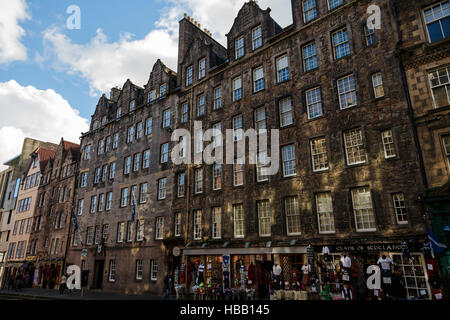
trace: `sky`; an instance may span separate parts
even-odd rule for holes
[[[24,137],[28,137],[58,143],[62,136],[66,140],[78,143],[81,133],[88,131],[90,119],[103,92],[108,96],[111,88],[117,86],[121,88],[127,79],[142,87],[147,81],[154,63],[158,58],[171,68],[176,71],[178,35],[178,23],[186,12],[213,33],[213,37],[225,46],[225,35],[230,29],[239,10],[247,0],[125,0],[0,0],[0,149],[0,170],[6,168],[2,164],[20,153]],[[291,0],[258,0],[261,9],[272,8],[271,15],[284,28],[292,23]],[[76,11],[72,11],[73,5],[79,8],[79,19]]]

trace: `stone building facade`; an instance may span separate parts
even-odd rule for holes
[[[413,118],[423,161],[426,192],[425,191],[424,203],[432,221],[434,233],[440,241],[450,247],[450,110],[450,1],[412,1],[406,2],[396,1],[397,11],[400,28],[401,42],[399,47],[405,72],[405,78],[410,97]],[[448,291],[450,287],[450,280],[448,270],[450,266],[450,253],[448,249],[440,258],[442,275]]]
[[[176,74],[165,66],[161,61],[156,61],[145,89],[135,85],[128,80],[121,90],[113,88],[109,99],[104,96],[100,99],[92,119],[91,130],[83,135],[81,141],[81,156],[76,197],[77,220],[79,225],[78,236],[72,236],[71,247],[66,260],[68,264],[81,264],[83,270],[89,270],[89,288],[100,288],[111,291],[120,291],[128,293],[140,293],[147,292],[157,294],[162,292],[163,282],[167,266],[165,258],[167,254],[163,239],[167,237],[170,226],[173,175],[169,157],[171,131],[174,130],[177,96],[173,93],[176,89]],[[88,249],[87,256],[82,258],[82,249]],[[134,218],[132,223],[133,202],[135,203]]]
[[[283,286],[294,287],[303,265],[308,263],[307,248],[314,250],[320,259],[323,247],[328,247],[334,260],[344,253],[350,254],[363,265],[376,264],[381,253],[390,254],[398,265],[408,268],[401,255],[401,241],[409,242],[414,258],[414,267],[420,271],[409,276],[408,296],[431,295],[423,257],[419,247],[426,234],[423,222],[424,208],[420,200],[426,187],[419,149],[425,132],[416,139],[412,110],[401,61],[409,56],[405,29],[421,33],[409,20],[403,2],[378,0],[382,30],[367,28],[368,8],[373,2],[366,0],[324,0],[308,1],[292,0],[293,24],[284,29],[252,0],[244,4],[227,35],[227,48],[221,45],[191,17],[186,16],[180,21],[177,72],[172,71],[159,60],[154,65],[147,84],[142,88],[127,80],[121,89],[113,87],[109,98],[102,96],[92,117],[90,131],[82,135],[75,201],[78,229],[71,233],[67,264],[77,264],[89,273],[88,288],[131,293],[161,293],[166,272],[174,272],[176,281],[191,289],[197,280],[211,283],[224,280],[224,255],[230,258],[228,286],[237,288],[244,283],[255,290],[261,298],[267,297],[268,276],[274,265],[281,265]],[[248,153],[242,158],[234,158],[234,164],[214,164],[172,163],[171,151],[191,160],[210,143],[198,144],[193,138],[198,120],[203,130],[215,128],[225,138],[227,129],[233,129],[234,149],[242,141],[250,142],[239,130],[279,130],[279,172],[265,177],[262,163],[254,164]],[[272,151],[256,155],[259,161],[272,156]],[[175,129],[186,129],[183,133],[170,140]],[[246,278],[255,267],[258,280]],[[417,89],[419,84],[408,81],[410,91]],[[412,44],[414,50],[426,50],[422,45]],[[192,143],[180,149],[179,140]],[[220,134],[212,137],[217,146]]]
[[[79,157],[79,145],[61,139],[53,157],[49,159],[47,165],[42,170],[37,197],[37,204],[34,211],[29,243],[27,250],[27,261],[35,261],[35,272],[33,276],[33,285],[45,288],[52,288],[58,285],[61,273],[64,268],[70,231],[75,190],[76,176]]]
[[[219,275],[221,255],[226,252],[231,255],[232,286],[238,286],[241,278],[238,266],[260,265],[266,274],[274,263],[283,266],[285,282],[292,283],[299,268],[306,260],[306,246],[311,243],[318,251],[323,246],[333,247],[334,253],[340,253],[350,246],[371,243],[399,243],[412,238],[419,242],[424,237],[423,212],[417,197],[424,188],[406,94],[403,88],[399,56],[395,55],[399,39],[397,33],[366,29],[368,1],[314,1],[314,10],[305,13],[302,1],[292,1],[294,24],[282,30],[270,17],[270,10],[262,10],[251,0],[243,6],[227,36],[228,48],[223,48],[188,17],[181,21],[178,64],[179,94],[179,123],[184,103],[188,103],[190,110],[189,128],[192,134],[194,120],[201,120],[205,130],[216,126],[225,136],[225,129],[280,129],[280,171],[275,175],[267,177],[258,176],[256,165],[231,165],[175,166],[175,174],[185,173],[187,183],[184,198],[176,199],[173,214],[181,213],[183,233],[189,245],[183,250],[189,276],[200,264],[213,265],[204,277],[211,281]],[[390,30],[397,28],[391,1],[379,1],[382,25]],[[411,295],[418,295],[418,291],[411,290]],[[370,259],[377,260],[379,253]]]
[[[31,155],[39,146],[52,147],[51,143],[41,141],[29,138],[25,138],[19,155],[4,164],[9,167],[6,171],[9,176],[9,181],[6,176],[3,187],[4,188],[1,209],[0,208],[1,215],[0,234],[1,232],[0,250],[0,254],[3,253],[3,261],[0,262],[0,274],[0,286],[3,287],[8,275],[10,274],[8,265],[6,262],[7,254],[13,226],[13,219],[16,206],[21,183],[25,172],[30,164],[32,158]]]
[[[31,158],[20,182],[20,186],[18,192],[16,206],[13,212],[11,235],[9,240],[6,260],[9,268],[9,275],[16,276],[18,273],[23,275],[27,274],[32,278],[34,274],[34,267],[35,259],[27,260],[27,248],[30,248],[29,242],[33,221],[34,210],[38,202],[38,190],[42,171],[44,171],[49,161],[55,155],[56,145],[47,144],[44,146],[40,146],[31,153]]]

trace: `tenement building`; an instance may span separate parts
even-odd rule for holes
[[[411,106],[401,61],[400,49],[412,46],[414,50],[440,50],[420,45],[422,29],[415,42],[407,46],[405,28],[417,33],[417,25],[412,25],[410,14],[394,1],[379,0],[380,15],[375,14],[376,24],[369,28],[367,8],[374,3],[366,0],[292,0],[293,24],[283,28],[270,16],[270,9],[262,10],[254,0],[244,3],[227,35],[227,47],[213,39],[211,33],[188,15],[180,21],[177,72],[171,70],[158,60],[153,67],[147,85],[140,87],[127,80],[122,88],[113,88],[109,98],[102,96],[92,117],[90,130],[82,135],[78,178],[74,201],[78,228],[73,228],[66,263],[80,265],[88,274],[88,287],[131,293],[162,293],[164,278],[169,271],[188,293],[198,292],[197,285],[219,284],[228,289],[246,288],[261,298],[267,298],[274,287],[272,270],[285,290],[308,286],[308,263],[323,283],[338,271],[341,255],[348,255],[361,271],[355,281],[365,287],[365,267],[377,264],[381,255],[389,255],[403,272],[409,297],[432,297],[421,246],[426,237],[422,196],[426,186],[420,156],[420,139],[416,138]],[[231,161],[192,161],[210,151],[217,156],[224,145],[224,159],[234,150]],[[414,76],[410,88],[419,90],[417,107],[427,113],[423,84]],[[269,135],[270,148],[251,154],[249,148],[262,143],[250,136],[252,132],[258,136]],[[276,174],[268,174],[265,158],[280,166]],[[330,281],[331,291],[340,293],[340,282]],[[418,4],[407,8],[421,15],[424,9]],[[237,152],[242,143],[247,145],[244,155]],[[430,117],[439,116],[429,111]]]
[[[73,208],[73,199],[75,191],[76,174],[79,157],[79,145],[61,139],[60,143],[57,148],[53,156],[49,158],[46,166],[41,168],[41,172],[37,197],[37,203],[35,206],[27,251],[27,262],[34,262],[33,285],[45,288],[52,288],[57,287],[61,273],[64,269],[66,252],[67,252],[69,231],[71,224],[71,216]]]
[[[34,274],[34,261],[27,261],[27,248],[30,248],[29,242],[31,230],[33,222],[33,214],[38,201],[38,190],[42,173],[50,160],[54,156],[57,145],[48,143],[43,146],[40,146],[31,153],[31,158],[24,172],[19,185],[15,209],[13,211],[11,224],[12,228],[9,240],[6,261],[8,268],[8,276],[17,277],[18,273],[23,277],[24,281],[27,285],[31,284]]]
[[[8,254],[10,259],[16,255],[16,251],[12,252],[12,248],[16,249],[16,244],[11,247],[11,251],[8,250],[13,231],[15,209],[24,173],[32,160],[32,153],[40,146],[52,146],[52,144],[29,138],[25,138],[19,155],[8,161],[4,165],[9,167],[0,174],[1,186],[0,227],[0,288],[5,285],[10,276],[15,276],[16,269],[7,263]]]
[[[81,156],[75,201],[78,229],[74,231],[70,250],[66,260],[68,264],[81,264],[82,270],[89,271],[89,288],[100,288],[111,291],[120,291],[128,293],[140,293],[145,292],[159,294],[163,291],[163,276],[167,271],[166,257],[168,253],[163,242],[167,235],[171,226],[171,212],[173,176],[169,152],[171,148],[171,133],[175,127],[175,120],[177,100],[176,74],[158,60],[154,66],[145,89],[137,86],[128,80],[121,90],[113,88],[109,99],[104,96],[100,99],[92,119],[90,131],[82,135],[81,144]]]
[[[418,136],[424,167],[424,173],[426,190],[424,200],[427,212],[431,217],[433,224],[433,231],[440,241],[450,247],[450,129],[450,1],[396,1],[401,37],[400,49],[411,101],[412,113]],[[450,252],[448,251],[440,257],[441,272],[449,294],[450,280],[448,271],[450,266]]]

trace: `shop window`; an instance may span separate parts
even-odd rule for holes
[[[405,281],[405,285],[407,292],[408,298],[415,298],[420,297],[424,295],[430,297],[430,289],[428,284],[424,260],[421,254],[411,254],[412,259],[407,259],[401,254],[392,254],[393,261],[396,266],[400,267]]]

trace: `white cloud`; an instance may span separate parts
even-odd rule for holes
[[[144,39],[134,40],[130,34],[122,35],[118,42],[109,43],[106,36],[101,29],[97,29],[97,34],[88,44],[77,44],[53,26],[44,32],[44,41],[48,52],[56,55],[57,61],[55,67],[61,70],[65,70],[71,74],[79,74],[89,82],[91,94],[95,96],[100,92],[108,92],[111,87],[120,86],[129,78],[135,83],[139,85],[146,83],[153,64],[159,58],[171,68],[176,68],[177,46],[177,40],[166,30],[152,30]]]
[[[1,0],[0,19],[0,64],[7,64],[14,61],[23,61],[27,59],[27,48],[20,42],[25,33],[23,29],[18,23],[31,18],[27,12],[27,5],[25,0]]]
[[[0,169],[4,168],[3,163],[18,155],[21,151],[24,137],[34,138],[40,140],[52,142],[58,144],[62,136],[66,140],[73,142],[78,143],[81,132],[86,132],[89,128],[87,120],[80,117],[78,111],[72,108],[64,98],[53,90],[39,90],[32,86],[24,87],[12,79],[11,81],[0,83],[0,131],[0,146],[2,146],[2,151],[0,154]]]
[[[53,59],[55,68],[73,74],[78,74],[89,82],[91,95],[96,96],[101,92],[108,92],[112,86],[121,86],[129,78],[136,84],[141,86],[146,83],[153,64],[158,58],[175,71],[178,48],[178,23],[185,11],[192,16],[204,27],[208,28],[222,44],[226,44],[225,35],[230,29],[239,10],[246,0],[169,0],[159,20],[155,25],[155,29],[150,32],[142,39],[135,39],[129,34],[122,35],[118,42],[109,42],[106,36],[101,29],[96,30],[98,34],[85,44],[77,44],[55,27],[48,28],[44,33],[45,55],[36,55],[36,61],[40,63]],[[258,3],[262,9],[272,8],[271,14],[283,28],[293,22],[290,7],[290,0],[262,0]]]
[[[179,13],[178,20],[185,11],[202,25],[202,29],[206,28],[211,31],[218,41],[226,46],[226,39],[225,34],[229,32],[238,13],[247,0],[210,0],[206,1],[202,0],[169,0],[173,10]],[[261,0],[257,2],[261,9],[266,10],[269,6],[271,9],[271,15],[283,28],[292,23],[291,0]]]

